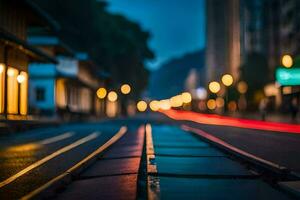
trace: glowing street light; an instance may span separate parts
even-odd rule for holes
[[[121,90],[122,94],[129,94],[131,90],[131,88],[129,84],[124,84],[121,86]]]
[[[185,103],[190,103],[192,101],[192,97],[190,93],[188,92],[183,92],[181,95],[182,102]]]
[[[289,55],[284,55],[282,58],[282,65],[287,68],[291,68],[293,64],[293,58]]]
[[[114,91],[110,91],[108,94],[108,100],[112,102],[113,102],[117,101],[118,97],[117,93]]]
[[[233,83],[233,79],[232,75],[228,74],[224,74],[226,75],[223,75],[221,79],[222,83],[226,86],[231,86]]]
[[[159,109],[159,101],[155,100],[154,100],[150,102],[149,106],[152,111],[158,111]]]
[[[209,90],[213,93],[218,93],[219,92],[221,88],[219,83],[215,81],[211,82],[209,84]]]
[[[144,101],[140,101],[137,103],[137,107],[138,111],[143,112],[147,109],[147,103]]]
[[[100,99],[104,99],[105,98],[107,94],[107,90],[104,88],[99,88],[97,91],[97,97]]]

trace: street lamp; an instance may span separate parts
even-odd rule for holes
[[[221,80],[224,85],[228,87],[232,85],[233,83],[233,79],[232,75],[228,74],[226,74],[222,76]]]
[[[289,55],[285,55],[283,56],[281,62],[282,60],[282,65],[287,68],[291,68],[293,64],[293,58]]]
[[[124,84],[121,86],[121,90],[122,94],[129,94],[131,90],[131,88],[129,84]]]
[[[211,82],[209,84],[209,90],[213,93],[218,93],[219,92],[221,88],[219,83],[215,81]]]

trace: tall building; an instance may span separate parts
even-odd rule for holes
[[[219,80],[223,73],[231,73],[236,81],[239,77],[239,70],[241,53],[240,46],[240,4],[239,0],[207,0],[206,3],[206,14],[207,18],[206,39],[207,40],[206,47],[206,62],[207,78],[207,82],[214,80]]]

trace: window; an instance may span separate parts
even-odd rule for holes
[[[39,87],[38,86],[35,90],[36,97],[36,101],[39,102],[45,101],[45,88]]]

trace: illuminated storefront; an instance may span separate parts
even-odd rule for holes
[[[3,114],[16,114],[27,115],[28,111],[28,76],[27,72],[21,71],[15,68],[11,67],[6,67],[2,62],[0,65],[0,113]]]

